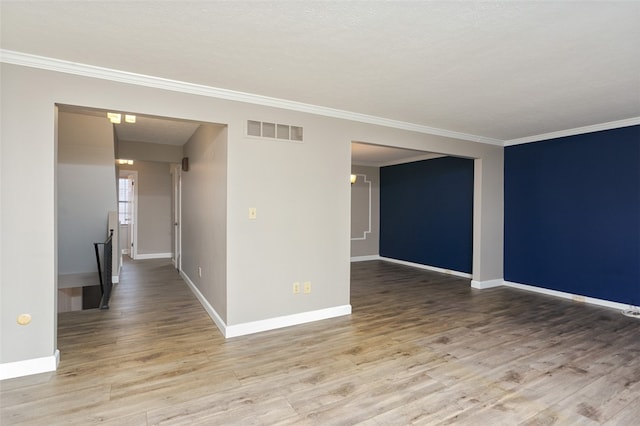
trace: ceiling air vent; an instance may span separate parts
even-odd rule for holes
[[[272,139],[292,141],[299,142],[303,142],[303,129],[302,127],[276,123],[255,121],[253,120],[247,120],[247,135],[257,137]]]

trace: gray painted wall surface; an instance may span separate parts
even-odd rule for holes
[[[137,187],[138,204],[137,254],[155,254],[172,252],[171,239],[172,226],[171,221],[171,197],[172,185],[170,173],[170,164],[168,163],[136,160],[133,165],[122,165],[118,166],[120,170],[136,170],[138,174]]]
[[[374,256],[379,255],[380,209],[380,181],[379,179],[380,171],[379,167],[371,167],[354,165],[350,168],[352,173],[358,175],[356,183],[351,186],[351,257],[366,256]]]
[[[105,118],[60,112],[58,122],[58,162],[57,166],[58,226],[58,274],[63,275],[98,271],[92,243],[104,241],[108,233],[108,212],[117,210],[113,129],[111,123]]]
[[[56,346],[56,196],[55,192],[56,132],[55,104],[83,105],[98,108],[224,124],[228,125],[226,223],[226,321],[229,325],[349,304],[350,214],[350,143],[356,141],[483,159],[480,167],[476,167],[476,214],[474,220],[474,280],[483,281],[502,277],[503,229],[503,147],[494,146],[293,111],[55,72],[2,63],[0,88],[2,145],[0,195],[1,217],[0,274],[0,363],[54,356]],[[247,137],[245,129],[247,119],[296,125],[304,127],[304,143],[270,141]],[[305,296],[291,294],[292,281],[313,281],[313,293]],[[16,317],[22,313],[31,313],[34,319],[28,326],[17,326]],[[257,219],[252,221],[247,218],[248,207],[257,207]]]
[[[182,184],[182,270],[197,287],[224,322],[227,320],[227,231],[226,227],[227,211],[227,128],[208,125],[201,125],[184,146],[184,155],[189,157],[189,171],[181,172]],[[198,267],[203,271],[199,277]]]

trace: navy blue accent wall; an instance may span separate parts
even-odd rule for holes
[[[473,160],[450,157],[433,159],[385,167],[380,168],[380,256],[462,272],[471,273],[472,261],[473,192],[474,166]]]
[[[640,305],[640,125],[573,136],[505,148],[505,280],[526,284],[628,304]]]

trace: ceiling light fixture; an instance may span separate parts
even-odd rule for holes
[[[119,159],[117,160],[118,164],[123,165],[133,165],[134,163],[134,161],[130,159]]]
[[[126,114],[125,117],[125,122],[130,123],[135,123],[136,121],[136,116],[134,115],[130,115]]]
[[[354,184],[355,183],[357,179],[357,175],[353,174],[350,175],[350,180],[351,184]]]
[[[120,124],[121,122],[121,114],[117,113],[108,112],[107,115],[108,119],[114,124]]]

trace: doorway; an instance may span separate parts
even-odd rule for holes
[[[428,152],[357,142],[352,142],[352,172],[357,178],[351,187],[351,261],[360,261],[382,259],[472,279],[474,203],[474,188],[477,183],[474,174],[474,160]]]
[[[137,256],[137,185],[138,173],[134,170],[120,170],[118,182],[118,201],[119,243],[118,241],[120,260],[120,265],[122,265],[122,257],[126,255],[135,260]]]

